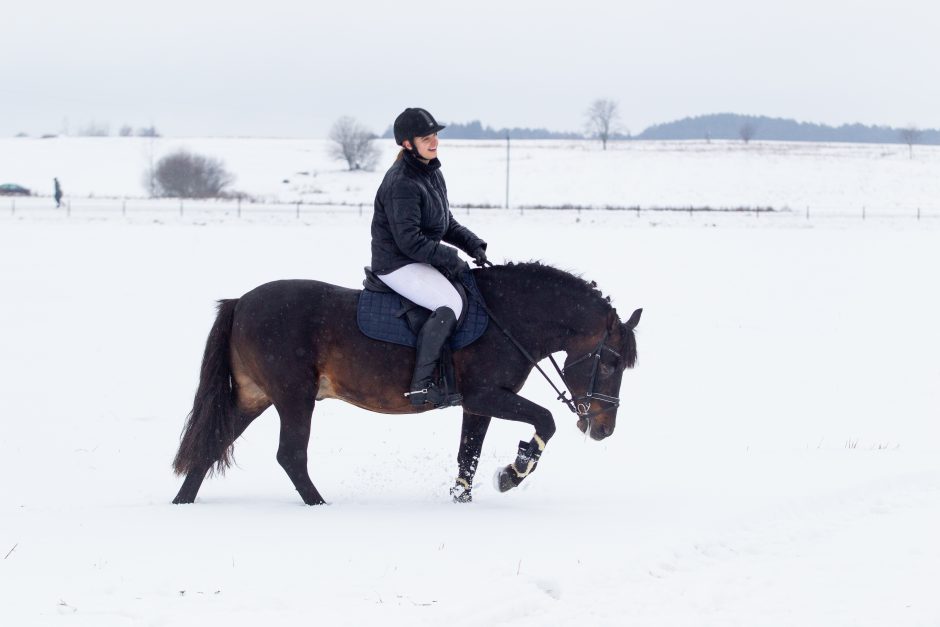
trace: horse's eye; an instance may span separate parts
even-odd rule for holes
[[[606,378],[612,375],[614,371],[614,367],[604,364],[600,364],[600,373],[602,377]]]

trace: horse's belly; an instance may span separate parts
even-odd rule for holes
[[[402,393],[397,389],[384,389],[354,390],[335,384],[326,374],[321,374],[318,380],[318,389],[316,400],[335,399],[343,401],[364,409],[380,413],[391,414],[416,413],[416,409],[412,407]]]

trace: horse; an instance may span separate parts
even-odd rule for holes
[[[230,466],[234,443],[254,419],[273,404],[281,420],[276,458],[306,505],[326,503],[307,472],[307,451],[315,403],[325,399],[339,399],[364,409],[387,414],[408,414],[429,410],[413,407],[403,393],[408,390],[415,358],[415,349],[368,338],[357,328],[356,311],[360,291],[313,280],[280,280],[258,286],[240,298],[218,300],[218,313],[208,336],[192,409],[187,417],[172,469],[185,478],[173,504],[193,503],[205,478]],[[594,440],[602,440],[614,433],[622,375],[638,361],[635,331],[642,309],[637,309],[625,323],[593,283],[538,261],[491,266],[471,270],[492,322],[478,340],[452,354],[454,376],[462,396],[463,421],[457,459],[459,472],[450,493],[456,502],[472,502],[472,487],[483,442],[492,417],[529,424],[536,430],[530,442],[520,442],[516,460],[497,471],[497,487],[502,493],[516,487],[534,471],[556,428],[551,411],[517,395],[533,368],[543,359],[563,350],[567,356],[560,374],[574,397],[558,396],[578,414],[577,427]]]

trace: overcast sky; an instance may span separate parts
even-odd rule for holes
[[[167,0],[146,3],[105,0],[78,2],[34,0],[6,8],[0,50],[0,135],[73,132],[92,121],[109,125],[113,134],[125,123],[136,127],[153,123],[165,136],[224,135],[324,137],[335,118],[350,114],[380,134],[405,106],[423,106],[444,122],[479,120],[494,127],[521,126],[580,131],[589,101],[602,97],[619,101],[623,127],[636,134],[650,125],[692,115],[722,112],[756,114],[832,124],[851,122],[940,129],[940,4],[932,0],[813,1],[710,0],[577,1],[479,0],[475,2],[344,0],[329,2],[266,0],[262,2]]]

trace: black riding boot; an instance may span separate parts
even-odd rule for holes
[[[440,307],[432,313],[421,329],[417,337],[416,362],[410,391],[407,395],[414,406],[429,404],[436,408],[455,406],[462,402],[462,396],[452,391],[444,390],[440,388],[436,379],[444,345],[456,327],[456,319],[453,311],[448,307]]]

